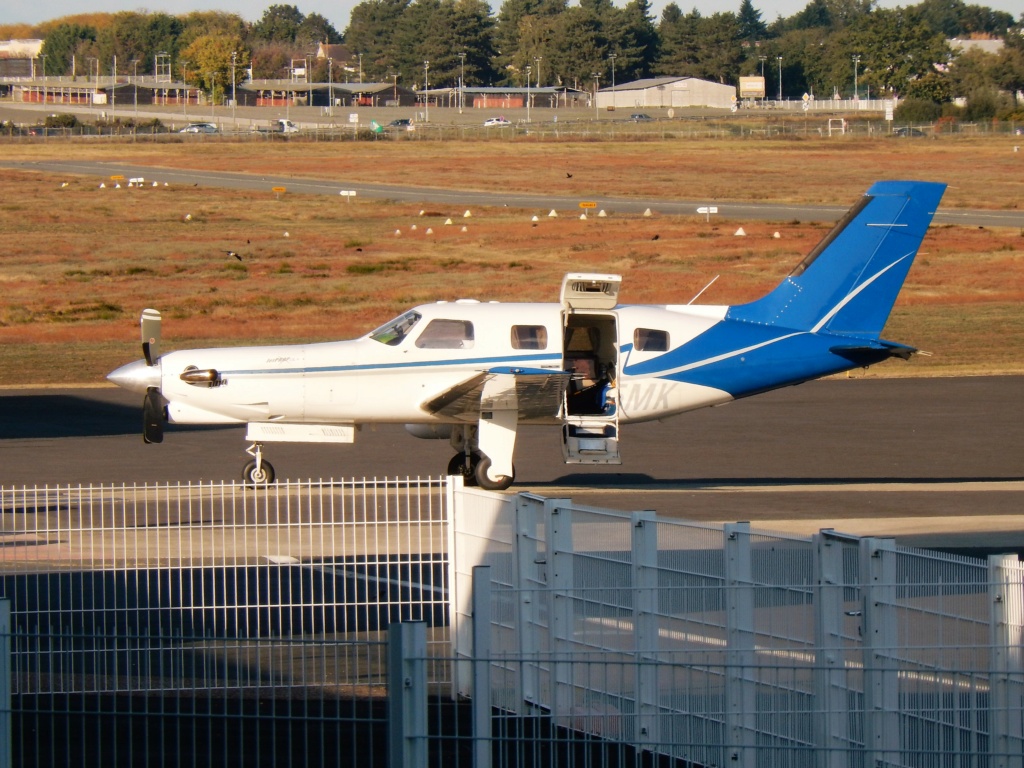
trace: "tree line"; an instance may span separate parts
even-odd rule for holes
[[[255,24],[223,12],[198,12],[175,16],[162,13],[128,12],[66,17],[39,26],[45,70],[52,75],[111,75],[116,62],[118,76],[164,73],[220,95],[231,82],[243,82],[251,66],[253,80],[287,78],[296,59],[310,62],[312,81],[396,82],[408,88],[474,86],[561,86],[589,89],[656,76],[691,76],[734,85],[744,75],[764,75],[768,97],[799,98],[806,93],[817,98],[900,97],[938,105],[960,98],[1004,111],[1016,109],[1012,94],[1024,89],[1024,18],[957,0],[926,0],[906,8],[880,9],[870,0],[811,0],[798,14],[766,22],[751,0],[742,0],[736,12],[685,13],[672,1],[655,20],[648,0],[629,0],[621,8],[606,0],[504,0],[496,14],[484,0],[365,0],[354,8],[343,34],[320,14],[303,14],[295,5],[271,4]],[[998,53],[951,50],[948,39],[987,36],[1005,42]],[[344,43],[347,54],[339,61],[315,60],[319,43]]]

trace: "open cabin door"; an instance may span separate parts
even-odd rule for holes
[[[617,304],[621,277],[617,275],[572,273],[565,276],[561,291],[563,323],[563,368],[573,373],[563,404],[563,457],[567,464],[620,464],[616,377],[618,369],[618,330],[617,315],[613,310]]]

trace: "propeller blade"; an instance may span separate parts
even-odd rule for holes
[[[150,386],[147,390],[143,405],[143,434],[144,442],[148,444],[163,442],[164,424],[165,418],[163,398],[158,389]]]
[[[147,308],[143,312],[141,318],[141,336],[143,353],[148,366],[152,366],[159,358],[161,322],[161,316],[159,311]]]

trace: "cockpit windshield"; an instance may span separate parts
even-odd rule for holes
[[[391,346],[397,346],[404,340],[411,330],[422,317],[417,311],[410,311],[392,320],[370,333],[370,338],[381,343]]]

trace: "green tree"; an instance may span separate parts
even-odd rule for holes
[[[609,42],[597,7],[592,3],[586,7],[582,5],[569,7],[558,17],[555,27],[555,34],[562,44],[552,53],[550,65],[556,82],[578,88],[585,89],[593,86],[596,73],[602,86],[610,84]]]
[[[373,80],[380,81],[398,72],[395,38],[396,30],[401,19],[410,4],[410,0],[366,0],[353,8],[344,36],[345,43],[352,53],[363,53],[363,67]]]
[[[616,56],[615,62],[617,82],[625,82],[650,76],[658,50],[658,38],[657,31],[650,13],[651,6],[648,0],[630,0],[623,9],[612,9],[607,27],[611,50]]]
[[[322,15],[315,13],[311,13],[303,18],[296,31],[295,42],[299,47],[313,49],[320,43],[335,44],[341,41],[341,35],[331,23]]]
[[[156,13],[148,16],[146,26],[146,42],[143,62],[139,66],[139,72],[154,74],[155,56],[160,53],[167,53],[174,59],[177,55],[184,26],[183,22],[177,18],[164,13]]]
[[[84,45],[91,45],[95,43],[97,35],[95,28],[76,24],[59,24],[45,37],[41,50],[41,54],[45,55],[47,73],[53,75],[76,74],[72,72],[72,62]],[[76,70],[80,62],[75,61]]]
[[[768,33],[767,28],[761,17],[761,12],[754,7],[752,0],[742,0],[737,16],[737,22],[739,26],[739,35],[742,41],[753,42],[765,39]]]
[[[729,11],[703,18],[699,26],[697,73],[697,77],[722,83],[737,83],[744,57],[737,16]]]
[[[910,82],[934,70],[935,66],[949,62],[951,52],[942,34],[934,32],[913,8],[903,9],[879,9],[860,19],[850,30],[849,51],[862,54],[863,81],[873,92],[902,95]]]
[[[559,37],[560,17],[567,7],[566,0],[506,0],[501,7],[494,24],[492,34],[494,55],[491,70],[494,80],[505,82],[513,82],[520,78],[526,67],[539,58],[544,82],[557,82],[564,74],[558,63],[562,59],[561,50],[564,46]]]
[[[461,78],[464,67],[466,85],[478,85],[492,82],[495,76],[492,62],[495,58],[494,37],[495,20],[491,12],[490,6],[483,0],[456,0],[454,11],[455,44],[457,51],[465,54],[464,65],[461,56],[459,60]]]
[[[305,17],[295,5],[275,4],[268,7],[261,18],[253,27],[252,33],[257,39],[272,43],[286,44],[295,43],[297,35]]]
[[[664,8],[658,29],[661,46],[659,56],[654,65],[655,74],[670,76],[696,76],[698,69],[697,51],[699,46],[700,27],[704,17],[695,9],[685,16],[674,2]]]

